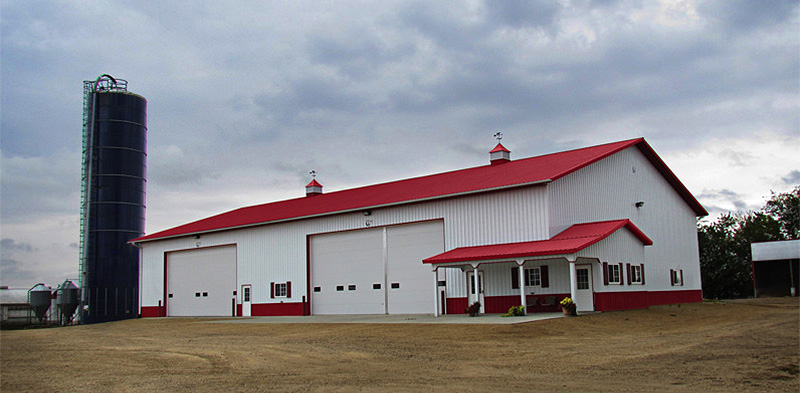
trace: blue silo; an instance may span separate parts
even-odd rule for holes
[[[139,287],[139,250],[126,242],[143,235],[145,226],[146,144],[146,98],[127,91],[127,81],[103,75],[95,80],[84,82],[83,156],[82,177],[80,262],[81,284],[81,303],[80,314],[82,323],[96,323],[136,317],[138,313]]]

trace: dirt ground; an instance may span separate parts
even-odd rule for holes
[[[3,393],[36,391],[127,392],[154,391],[184,392],[319,391],[562,391],[799,392],[798,364],[800,360],[800,310],[797,297],[717,302],[594,314],[511,325],[337,324],[210,324],[201,319],[143,319],[75,327],[0,332],[0,389]]]

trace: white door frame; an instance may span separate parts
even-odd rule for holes
[[[584,312],[589,312],[594,311],[594,295],[593,284],[592,263],[587,263],[585,264],[575,264],[575,271],[576,282],[575,286],[576,290],[576,295],[574,300],[577,306],[577,311]],[[578,273],[581,270],[587,270],[588,278],[588,288],[582,289],[579,284]]]
[[[242,309],[241,316],[246,317],[251,317],[252,293],[252,284],[246,284],[241,286],[242,305]]]
[[[478,276],[479,292],[477,298],[474,292],[475,292],[473,276],[474,276],[474,271],[467,271],[467,279],[468,307],[476,301],[480,302],[481,306],[480,309],[480,313],[485,313],[485,308],[484,289],[485,285],[484,272],[480,270],[478,270],[479,275]]]

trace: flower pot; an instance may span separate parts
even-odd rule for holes
[[[565,316],[576,316],[576,306],[572,305],[573,306],[562,306],[562,311]]]

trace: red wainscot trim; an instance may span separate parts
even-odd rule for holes
[[[458,297],[454,298],[446,298],[446,314],[467,314],[466,310],[468,306],[466,297]]]
[[[571,296],[568,294],[544,294],[542,295],[526,295],[527,312],[531,313],[544,312],[557,312],[561,311],[560,301],[566,297]],[[520,295],[507,295],[505,296],[486,296],[484,299],[486,304],[484,309],[486,313],[507,313],[509,308],[520,305]],[[541,303],[548,297],[554,297],[554,304],[550,306],[542,306]]]
[[[161,307],[157,306],[141,306],[141,315],[143,318],[156,317],[162,317],[166,316],[166,307],[162,306]]]
[[[665,291],[654,291],[648,292],[648,297],[649,305],[653,306],[658,305],[663,305],[685,303],[691,303],[702,302],[702,291],[698,289],[699,290],[687,290]]]
[[[302,302],[293,302],[291,303],[276,303],[254,304],[251,305],[251,316],[302,316],[304,307]]]
[[[618,310],[641,309],[646,308],[650,305],[648,301],[649,296],[647,291],[631,291],[629,292],[596,292],[594,295],[594,306],[596,311],[613,311]]]

